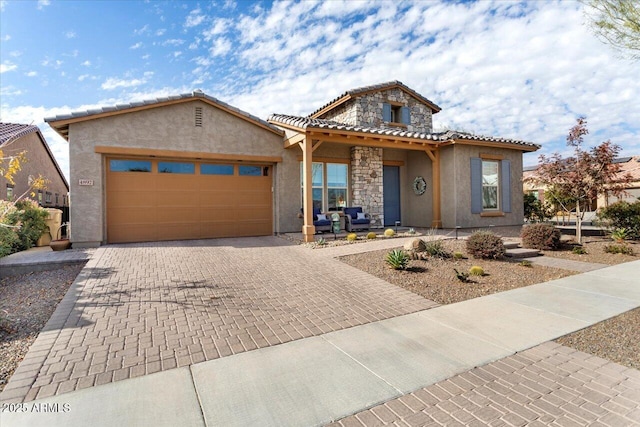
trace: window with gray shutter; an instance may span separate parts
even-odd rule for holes
[[[471,158],[471,213],[478,214],[482,212],[482,159],[478,158]]]

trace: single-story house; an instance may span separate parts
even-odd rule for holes
[[[71,214],[72,240],[77,247],[122,242],[265,235],[302,230],[306,242],[314,239],[313,207],[327,214],[340,212],[344,207],[361,206],[371,217],[371,227],[382,227],[399,221],[404,227],[479,227],[523,224],[522,153],[539,149],[538,145],[522,141],[450,131],[433,133],[432,116],[441,110],[436,104],[398,81],[350,90],[305,117],[274,114],[265,121],[199,91],[181,95],[47,118],[47,122],[69,142],[74,207]]]
[[[21,171],[13,177],[13,183],[9,182],[4,176],[0,175],[0,200],[7,200],[12,201],[26,193],[26,197],[32,198],[28,191],[31,187],[30,179],[40,175],[49,181],[45,189],[35,190],[36,199],[40,206],[50,208],[64,208],[69,206],[69,185],[44,137],[37,126],[24,124],[7,123],[1,122],[0,127],[0,149],[3,153],[3,158],[9,158],[24,152],[26,160],[22,165]]]
[[[633,178],[625,187],[625,193],[619,197],[609,194],[602,194],[595,200],[590,201],[586,207],[588,211],[595,211],[623,199],[624,201],[633,202],[640,199],[640,155],[615,158],[614,163],[620,165],[620,170],[618,176],[622,177],[628,174]],[[523,168],[523,192],[533,194],[538,200],[545,201],[545,187],[536,183],[536,179],[538,166],[531,166]]]

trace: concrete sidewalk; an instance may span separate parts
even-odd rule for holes
[[[176,426],[306,426],[326,424],[486,364],[512,355],[640,306],[640,260],[557,280],[325,334],[145,376],[99,386],[20,404],[2,413],[2,426]],[[635,415],[640,424],[640,408],[635,400],[635,407],[626,409],[628,425],[633,425]],[[640,382],[632,379],[638,388],[625,391],[628,396],[640,396]]]

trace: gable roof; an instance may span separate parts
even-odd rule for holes
[[[398,88],[402,90],[426,105],[431,108],[434,114],[442,110],[440,107],[422,95],[405,85],[401,82],[396,80],[388,82],[361,87],[349,90],[313,112],[308,117],[313,118],[317,118],[323,114],[335,108],[349,100],[354,98],[354,97],[368,93]]]
[[[282,131],[269,123],[257,117],[206,94],[199,90],[189,93],[152,99],[89,110],[74,112],[44,119],[55,131],[68,140],[68,132],[69,124],[111,116],[186,102],[201,101],[221,109],[235,116],[282,136]]]
[[[35,132],[40,140],[43,146],[51,160],[68,191],[69,189],[69,185],[46,141],[39,128],[34,125],[30,125],[7,123],[2,122],[0,125],[0,147],[6,146],[11,142]]]
[[[441,145],[454,143],[477,142],[482,143],[515,146],[525,151],[535,151],[539,149],[539,145],[528,142],[512,139],[478,135],[448,130],[444,132],[423,133],[391,128],[384,128],[346,124],[324,119],[277,114],[273,114],[268,118],[268,122],[295,130],[302,131],[312,130],[329,131],[336,131],[394,137],[404,139],[409,139],[425,141],[431,141]]]

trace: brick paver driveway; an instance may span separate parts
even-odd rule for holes
[[[196,363],[430,308],[434,303],[344,264],[317,250],[297,246],[275,237],[204,240],[106,246],[98,249],[58,308],[5,389],[3,400],[26,401]]]

